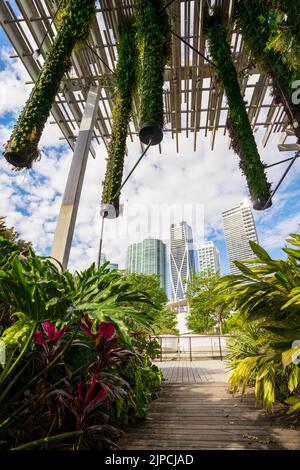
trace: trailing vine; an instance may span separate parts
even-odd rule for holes
[[[103,185],[102,204],[113,204],[117,215],[119,211],[119,196],[118,191],[121,185],[123,172],[127,133],[132,107],[132,99],[135,88],[136,80],[137,58],[137,52],[135,40],[136,29],[132,21],[128,20],[122,24],[119,31],[118,44],[118,62],[116,70],[116,75],[115,102],[112,115],[112,135],[108,150],[107,168]]]
[[[163,95],[164,73],[165,66],[169,58],[171,50],[171,32],[169,18],[163,0],[138,0],[136,9],[137,29],[137,40],[139,55],[139,69],[138,73],[139,85],[139,98],[140,120],[141,125],[148,124],[159,127],[162,138],[162,129],[164,121],[163,114]]]
[[[15,126],[10,139],[5,146],[4,156],[8,162],[18,168],[31,168],[33,162],[39,158],[40,154],[38,148],[38,144],[45,125],[50,113],[52,105],[54,101],[64,74],[70,65],[70,59],[73,48],[77,43],[85,38],[89,31],[89,27],[92,15],[95,11],[95,0],[71,0],[63,3],[58,24],[58,33],[52,46],[46,57],[45,62],[41,70],[38,78],[29,98]]]
[[[270,196],[270,185],[267,181],[263,165],[261,161],[251,127],[243,98],[240,89],[237,72],[234,65],[229,45],[227,41],[226,33],[223,27],[220,14],[216,11],[213,16],[207,16],[205,20],[205,31],[207,35],[209,46],[209,51],[213,61],[218,67],[217,71],[218,77],[226,93],[229,109],[229,116],[227,121],[227,125],[233,149],[238,155],[240,159],[240,167],[245,175],[253,204],[255,209],[263,209]]]
[[[298,140],[300,140],[300,104],[294,104],[292,97],[295,91],[293,86],[295,82],[299,77],[297,71],[290,68],[282,59],[280,52],[267,48],[269,41],[272,36],[272,22],[270,17],[271,11],[266,3],[261,0],[238,0],[236,4],[236,22],[242,33],[246,45],[262,71],[269,75],[271,79],[272,92],[275,100],[278,104],[282,104],[288,117],[290,125],[293,127]]]

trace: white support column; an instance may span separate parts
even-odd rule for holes
[[[58,219],[53,243],[51,256],[59,261],[65,269],[67,268],[77,215],[79,203],[87,162],[93,131],[95,121],[97,113],[100,95],[100,87],[91,87],[89,91],[87,100],[81,123],[79,132],[75,147],[61,208]]]

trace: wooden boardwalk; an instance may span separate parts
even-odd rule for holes
[[[165,383],[192,383],[215,382],[225,382],[227,374],[226,363],[219,360],[215,360],[184,361],[167,361],[157,362],[156,365],[162,369],[163,377]]]
[[[250,391],[242,402],[239,397],[234,397],[229,393],[227,384],[223,381],[212,381],[214,375],[219,376],[224,366],[219,364],[216,367],[215,361],[199,361],[205,373],[206,379],[199,382],[199,377],[191,375],[190,371],[174,372],[180,369],[179,363],[168,369],[175,369],[166,371],[167,365],[161,364],[167,379],[162,388],[159,398],[150,405],[146,420],[140,424],[132,426],[120,441],[120,448],[125,450],[142,449],[154,450],[159,449],[176,450],[209,449],[300,449],[300,430],[296,425],[296,417],[287,417],[284,406],[277,404],[273,415],[266,414],[260,407],[255,407],[254,395]],[[210,370],[219,370],[217,374],[207,372]],[[180,383],[179,376],[186,381]],[[188,368],[198,369],[190,364]]]

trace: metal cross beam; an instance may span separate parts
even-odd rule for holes
[[[82,119],[69,174],[55,232],[51,255],[62,264],[63,268],[67,268],[73,237],[76,220],[86,166],[98,108],[100,96],[100,87],[91,87],[89,91],[85,108]]]

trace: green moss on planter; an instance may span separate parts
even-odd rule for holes
[[[114,205],[117,216],[119,211],[119,195],[115,197],[121,185],[123,172],[127,133],[132,107],[132,98],[135,88],[136,81],[137,53],[135,38],[136,29],[131,20],[127,20],[120,28],[118,42],[118,62],[116,70],[117,79],[116,77],[115,101],[112,118],[112,135],[108,150],[107,168],[103,185],[102,204],[110,204]]]
[[[214,63],[218,66],[218,77],[225,91],[227,98],[229,109],[228,128],[231,139],[233,149],[240,156],[240,166],[246,177],[250,194],[255,208],[262,209],[265,205],[270,196],[270,185],[267,181],[263,165],[260,158],[249,120],[242,94],[241,93],[236,70],[233,61],[225,30],[222,24],[221,17],[217,11],[212,17],[207,16],[205,22],[205,29],[208,40],[210,54]]]
[[[65,72],[69,68],[71,54],[75,44],[84,39],[88,33],[91,18],[95,10],[95,0],[72,0],[72,2],[67,2],[63,11],[58,33],[52,46],[46,57],[45,62],[30,96],[23,110],[8,142],[5,147],[4,156],[8,162],[18,168],[31,168],[33,162],[39,158],[38,144],[45,125],[48,118],[62,79]]]
[[[295,70],[291,69],[282,59],[280,52],[267,47],[272,34],[273,23],[272,22],[272,13],[265,1],[259,0],[238,0],[236,3],[236,22],[242,33],[246,46],[256,61],[261,70],[270,76],[273,93],[276,102],[282,104],[288,117],[289,121],[292,126],[294,121],[299,122],[299,127],[295,129],[295,133],[298,139],[300,139],[300,105],[293,103],[292,97],[295,90],[293,87],[294,82],[299,79],[299,73]]]
[[[140,124],[152,123],[157,125],[162,129],[164,121],[163,114],[163,97],[164,69],[170,55],[171,49],[171,34],[169,18],[163,0],[138,0],[136,9],[137,25],[137,39],[139,54],[139,104]]]

